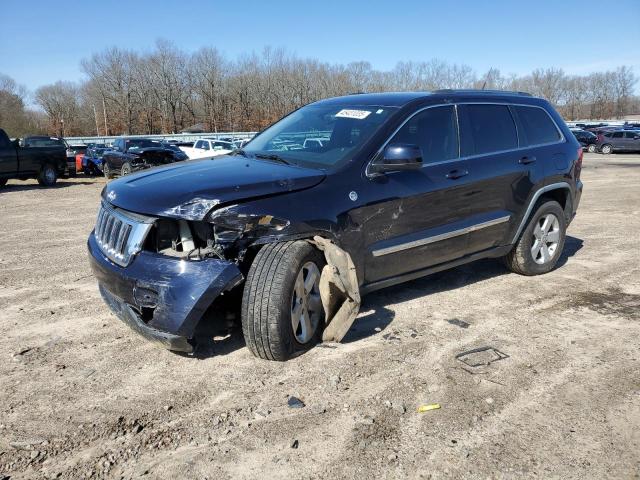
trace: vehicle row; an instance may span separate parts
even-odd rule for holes
[[[597,127],[588,130],[577,128],[571,128],[572,133],[581,145],[583,149],[591,153],[598,152],[605,154],[617,152],[636,152],[640,151],[640,128],[632,127],[625,128],[615,127]]]

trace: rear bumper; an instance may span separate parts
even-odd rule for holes
[[[580,202],[583,189],[583,185],[582,181],[578,180],[576,183],[575,192],[573,202],[573,211],[571,216],[570,221],[574,218],[577,212]]]
[[[101,295],[114,314],[142,336],[171,350],[189,352],[193,350],[192,341],[196,326],[209,306],[217,297],[240,283],[243,279],[243,275],[234,263],[216,259],[197,261],[187,261],[143,251],[139,253],[127,267],[121,267],[108,260],[98,248],[92,232],[88,241],[89,258],[92,270],[98,282]]]

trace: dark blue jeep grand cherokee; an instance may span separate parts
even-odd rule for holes
[[[169,165],[134,174],[109,183],[105,188],[95,228],[88,241],[91,263],[103,297],[113,311],[139,333],[173,350],[193,352],[196,327],[207,309],[214,309],[224,296],[240,316],[246,343],[255,356],[282,361],[322,340],[340,340],[356,317],[362,294],[481,258],[502,258],[511,270],[528,276],[552,271],[563,250],[566,230],[580,203],[582,148],[558,114],[545,100],[514,92],[444,90],[427,93],[362,94],[322,100],[292,112],[229,156]]]

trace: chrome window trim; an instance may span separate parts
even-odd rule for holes
[[[535,204],[542,194],[546,193],[546,192],[558,189],[568,189],[571,193],[571,186],[566,182],[559,182],[557,183],[551,184],[543,187],[537,190],[534,194],[531,200],[516,232],[513,238],[511,243],[514,244],[518,239],[527,222]]]
[[[384,174],[378,173],[370,173],[369,168],[375,160],[398,132],[416,115],[428,109],[446,106],[453,106],[455,111],[457,127],[458,141],[458,158],[423,164],[422,169],[434,165],[439,165],[464,160],[468,160],[487,156],[520,151],[532,148],[548,146],[561,144],[567,141],[565,136],[555,120],[546,109],[540,106],[520,103],[499,102],[465,101],[466,102],[442,103],[426,106],[419,109],[414,112],[401,123],[382,145],[368,162],[365,171],[366,178],[374,178]],[[537,108],[543,110],[551,120],[560,135],[560,141],[525,146],[509,149],[465,156],[461,156],[461,136],[458,112],[458,105],[478,105],[476,104],[487,105],[522,106],[522,107]],[[519,141],[518,125],[510,110],[510,114],[516,128],[516,133]]]
[[[374,257],[378,257],[417,247],[426,245],[451,238],[473,232],[485,228],[508,222],[512,215],[507,215],[495,219],[483,222],[449,232],[428,237],[396,245],[371,251]]]

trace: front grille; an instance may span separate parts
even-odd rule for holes
[[[95,240],[103,254],[112,261],[118,265],[125,266],[129,264],[133,256],[140,251],[143,242],[152,224],[153,219],[135,219],[129,216],[123,211],[115,209],[103,202],[99,210],[94,231]]]

